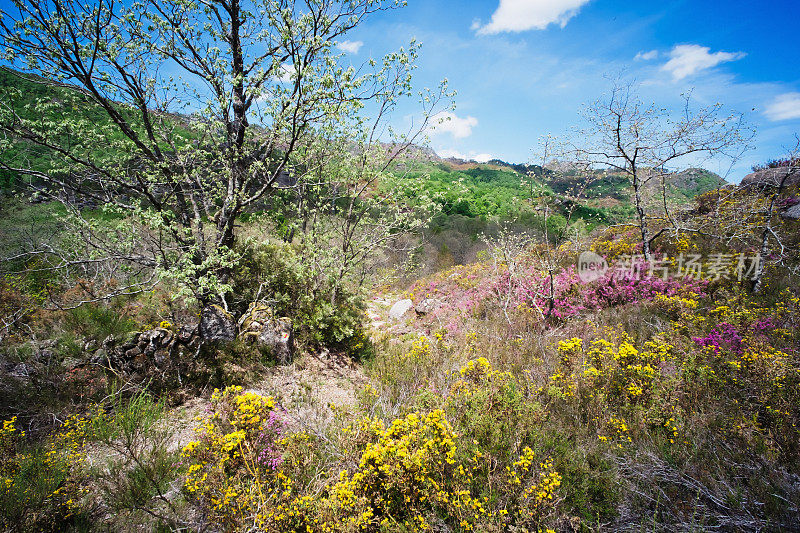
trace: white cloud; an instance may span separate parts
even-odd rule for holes
[[[473,151],[471,151],[467,154],[461,152],[455,149],[438,149],[436,152],[438,156],[444,158],[444,159],[451,158],[461,159],[467,161],[471,160],[480,163],[485,163],[494,158],[493,154],[485,153],[480,153]]]
[[[364,44],[362,41],[352,41],[346,40],[338,43],[336,46],[341,51],[352,54],[358,54],[359,51]]]
[[[659,54],[658,50],[653,50],[646,52],[638,52],[634,58],[635,62],[641,60],[648,61],[657,58]]]
[[[693,44],[688,44],[684,45],[676,45],[669,54],[670,60],[660,68],[663,70],[671,73],[674,80],[680,80],[703,70],[711,68],[721,63],[725,62],[734,61],[743,58],[746,54],[742,52],[727,52],[721,51],[709,54],[711,48]]]
[[[764,113],[770,121],[777,121],[795,119],[800,119],[800,92],[789,92],[777,96],[766,108]]]
[[[282,64],[279,69],[276,77],[279,82],[283,83],[287,83],[292,82],[296,71],[293,65],[289,64]]]
[[[472,128],[478,125],[478,121],[475,117],[469,116],[461,118],[451,112],[443,111],[433,115],[430,119],[430,124],[428,128],[428,133],[432,136],[449,133],[455,138],[464,138],[469,137],[472,133]]]
[[[572,17],[576,15],[581,7],[591,0],[500,0],[500,4],[493,14],[490,22],[478,30],[478,34],[495,34],[503,32],[519,32],[534,29],[544,29],[551,24],[558,24],[563,28]]]

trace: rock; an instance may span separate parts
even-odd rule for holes
[[[198,333],[198,324],[187,324],[180,328],[177,334],[177,339],[180,343],[188,345],[193,341],[195,337]]]
[[[415,307],[415,312],[419,315],[424,315],[432,312],[440,308],[443,304],[440,300],[431,298],[426,298],[419,303]]]
[[[740,185],[744,187],[761,187],[765,186],[778,187],[785,176],[784,187],[789,187],[795,185],[800,184],[800,169],[793,167],[779,167],[777,168],[770,168],[759,170],[745,176],[742,180]]]
[[[163,328],[154,328],[154,329],[141,334],[138,346],[146,355],[151,356],[158,350],[169,345],[173,338],[172,332]]]
[[[135,358],[143,353],[138,347],[132,347],[124,352],[124,356],[128,359],[132,359]]]
[[[90,360],[90,363],[96,365],[103,365],[108,364],[108,353],[104,348],[100,348],[95,352]]]
[[[103,340],[102,344],[104,349],[105,348],[108,352],[112,349],[116,342],[116,337],[112,334],[111,334]]]
[[[800,220],[800,203],[785,210],[782,214],[783,217],[795,220]]]
[[[75,358],[68,357],[63,359],[62,363],[62,367],[68,371],[70,371],[80,366],[81,366],[81,361]]]
[[[169,349],[160,349],[153,354],[153,358],[155,363],[157,367],[162,367],[168,362],[169,358]]]
[[[236,325],[231,315],[219,306],[215,305],[209,305],[202,309],[199,327],[199,334],[203,339],[211,341],[232,341],[236,336]]]
[[[405,299],[397,302],[392,306],[389,312],[389,318],[393,320],[400,320],[413,306],[413,301],[409,299]]]
[[[284,365],[293,359],[294,353],[294,339],[292,322],[290,318],[282,317],[263,325],[261,332],[257,339],[258,344],[269,349],[273,355]]]
[[[255,342],[258,346],[267,348],[278,361],[284,364],[292,360],[294,353],[294,338],[292,320],[286,317],[275,318],[274,313],[270,307],[263,304],[253,303],[240,321],[240,337],[249,342]]]
[[[139,343],[141,332],[139,331],[134,331],[127,334],[123,340],[120,345],[123,350],[127,350],[137,346]],[[112,342],[114,340],[112,337]],[[108,339],[103,343],[105,343]]]

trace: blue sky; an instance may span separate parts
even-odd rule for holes
[[[678,106],[681,94],[691,90],[697,106],[722,102],[726,110],[743,112],[757,131],[754,148],[727,176],[730,181],[739,181],[753,163],[781,156],[800,130],[800,41],[796,35],[800,4],[795,0],[755,2],[751,0],[716,1],[524,0],[408,0],[408,7],[375,16],[349,36],[348,49],[354,61],[377,57],[415,38],[423,43],[414,85],[433,87],[444,77],[457,92],[455,116],[445,129],[431,136],[431,146],[442,155],[461,155],[483,159],[491,156],[514,162],[529,162],[541,135],[565,133],[570,126],[579,124],[581,105],[601,97],[618,75],[638,83],[641,99],[667,107]],[[728,163],[709,161],[705,166],[724,175],[728,171]],[[402,107],[394,119],[400,123],[414,115],[412,107]]]

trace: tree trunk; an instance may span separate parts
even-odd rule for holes
[[[633,183],[635,203],[635,208],[637,213],[638,225],[640,230],[642,245],[642,251],[645,261],[650,262],[651,258],[651,255],[649,239],[649,231],[647,223],[647,216],[644,209],[641,194],[642,183],[634,170]]]

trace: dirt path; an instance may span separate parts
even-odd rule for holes
[[[284,411],[290,427],[315,432],[322,432],[334,416],[334,408],[348,408],[356,405],[358,392],[370,382],[361,365],[344,355],[331,353],[325,350],[319,353],[300,355],[292,364],[273,367],[266,372],[259,381],[249,386],[245,390],[266,396],[273,396]],[[208,398],[194,398],[169,413],[167,423],[176,429],[170,448],[179,449],[196,438],[195,428],[199,425],[198,419],[210,414],[211,406]],[[400,297],[392,294],[376,296],[368,302],[366,313],[368,318],[367,332],[373,340],[401,335],[411,331],[405,320],[392,320],[388,318],[389,310]]]

